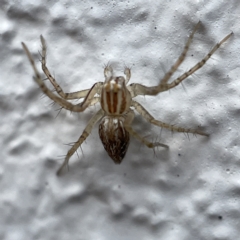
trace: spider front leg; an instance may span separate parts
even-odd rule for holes
[[[68,152],[63,163],[57,172],[57,175],[61,175],[60,174],[65,166],[67,166],[70,158],[77,150],[86,139],[89,135],[91,133],[92,129],[97,122],[103,117],[104,113],[104,112],[101,108],[89,121],[86,127],[78,140],[74,144]]]
[[[184,60],[185,58],[191,42],[196,31],[200,24],[200,21],[195,27],[186,44],[182,53],[178,59],[168,72],[165,75],[158,85],[153,87],[149,87],[139,84],[131,84],[128,89],[131,93],[131,96],[134,97],[138,95],[156,95],[161,92],[166,91],[176,86],[182,82],[185,79],[203,66],[210,58],[219,47],[230,38],[233,33],[229,34],[218,43],[214,46],[214,47],[204,58],[188,71],[183,74],[175,80],[173,82],[169,83],[168,82],[170,78]]]
[[[233,35],[233,32],[232,32],[229,34],[218,43],[214,46],[214,47],[204,58],[188,71],[186,72],[176,79],[171,83],[167,85],[167,89],[165,91],[175,87],[176,86],[189,76],[193,74],[196,71],[202,67],[211,57],[217,49]]]
[[[56,91],[60,96],[66,100],[76,99],[85,98],[90,89],[83,90],[75,92],[69,93],[65,93],[52,75],[46,65],[46,55],[47,49],[46,42],[42,35],[40,37],[42,45],[42,52],[41,57],[42,69],[45,74],[47,78],[51,83],[54,87]]]
[[[168,89],[167,84],[170,78],[184,60],[186,56],[187,52],[192,41],[193,37],[201,22],[199,21],[195,27],[193,31],[189,37],[187,43],[185,44],[183,52],[181,54],[175,63],[171,68],[165,75],[158,85],[153,87],[147,87],[143,85],[139,84],[131,84],[130,86],[132,90],[131,93],[132,93],[132,97],[134,97],[138,95],[156,95],[160,92],[165,91]]]
[[[69,102],[64,99],[57,96],[51,92],[42,80],[40,74],[37,69],[34,61],[27,47],[23,42],[22,45],[34,70],[35,76],[35,81],[37,82],[39,86],[46,95],[55,102],[59,104],[62,107],[68,110],[75,112],[81,112],[85,110],[92,102],[93,100],[95,103],[94,95],[97,93],[99,93],[102,87],[103,83],[101,82],[95,83],[92,87],[87,93],[82,103],[75,105]]]
[[[131,126],[131,124],[134,118],[134,113],[131,109],[128,113],[125,121],[124,124],[125,129],[129,132],[130,135],[134,137],[149,148],[154,148],[158,146],[164,147],[165,148],[169,148],[168,146],[159,142],[151,142],[147,140],[143,137],[138,134]]]
[[[150,114],[142,105],[137,102],[133,100],[132,99],[132,104],[131,104],[141,116],[143,116],[146,120],[155,125],[159,127],[165,128],[170,130],[173,131],[186,133],[190,133],[197,134],[205,136],[209,136],[209,134],[202,132],[198,130],[192,129],[188,129],[180,127],[176,127],[176,126],[165,123],[161,121],[157,120],[152,116]]]

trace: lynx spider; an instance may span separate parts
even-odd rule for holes
[[[51,99],[62,107],[73,112],[82,112],[88,107],[100,102],[101,108],[89,121],[82,134],[78,140],[73,145],[68,152],[63,163],[57,172],[58,176],[62,172],[63,168],[68,165],[69,159],[85,140],[91,132],[94,125],[101,120],[99,127],[99,135],[104,147],[108,154],[116,164],[120,164],[124,157],[128,148],[130,135],[137,139],[148,147],[153,148],[157,146],[168,148],[168,146],[158,142],[150,142],[136,132],[131,126],[134,116],[133,108],[144,118],[152,124],[173,131],[203,135],[208,137],[208,134],[195,129],[187,129],[179,127],[157,120],[139,103],[132,99],[139,95],[157,95],[161,92],[166,91],[180,84],[185,79],[203,66],[213,54],[233,33],[229,34],[213,47],[213,49],[199,62],[186,72],[173,81],[169,83],[170,78],[184,60],[194,35],[201,22],[198,22],[188,39],[183,51],[175,63],[171,68],[159,82],[158,86],[149,87],[136,83],[128,85],[131,75],[130,69],[126,67],[124,73],[126,77],[120,76],[114,76],[112,67],[108,64],[104,69],[105,81],[96,83],[89,89],[69,93],[65,93],[51,74],[46,65],[46,43],[43,37],[40,36],[42,47],[41,61],[42,65],[42,69],[48,79],[54,87],[59,96],[50,91],[41,78],[40,74],[37,69],[34,60],[27,47],[23,42],[22,45],[34,70],[35,76],[35,80],[44,93]],[[83,98],[82,102],[75,105],[66,100],[80,99]]]

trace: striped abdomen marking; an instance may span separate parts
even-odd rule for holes
[[[124,127],[123,123],[124,119],[122,118],[116,118],[105,116],[101,121],[99,125],[99,135],[104,147],[108,154],[113,160],[116,164],[120,164],[126,153],[128,148],[129,142],[129,134]]]
[[[126,87],[125,83],[125,79],[122,77],[115,77],[106,82],[105,83],[102,89],[101,100],[101,105],[106,114],[113,115],[118,115],[123,114],[128,111],[129,107],[130,107],[131,97],[130,93]]]

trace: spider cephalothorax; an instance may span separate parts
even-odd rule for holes
[[[100,102],[101,108],[89,121],[83,132],[79,138],[70,149],[67,154],[63,163],[56,174],[60,174],[63,168],[67,165],[70,158],[86,139],[90,133],[94,125],[99,121],[99,135],[105,149],[114,162],[120,164],[125,155],[129,144],[130,135],[136,138],[148,147],[153,148],[157,146],[168,147],[168,146],[158,142],[151,142],[142,137],[132,128],[131,124],[134,118],[134,109],[144,118],[152,124],[162,128],[166,128],[172,131],[190,133],[208,136],[209,135],[196,129],[187,129],[173,125],[157,120],[139,103],[132,99],[139,95],[156,95],[161,92],[166,91],[178,85],[185,79],[203,66],[212,55],[232,34],[232,32],[214,46],[214,47],[205,57],[186,72],[171,82],[169,82],[170,78],[184,60],[190,44],[196,31],[200,24],[200,21],[195,27],[186,44],[182,53],[175,63],[160,81],[157,86],[150,87],[135,83],[128,85],[127,84],[131,76],[130,68],[125,68],[124,73],[126,77],[121,76],[115,77],[112,69],[110,65],[106,66],[104,70],[105,81],[95,83],[92,88],[70,93],[65,93],[50,73],[46,65],[46,44],[44,39],[41,35],[42,51],[42,69],[46,76],[54,87],[59,96],[50,91],[43,81],[36,67],[33,59],[26,45],[22,43],[24,49],[35,72],[35,80],[44,93],[51,99],[62,107],[73,112],[82,112],[88,107]],[[82,103],[74,105],[67,100],[80,99],[83,98]]]

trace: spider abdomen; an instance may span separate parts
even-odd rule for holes
[[[122,161],[127,151],[129,143],[129,135],[128,131],[124,128],[124,118],[105,116],[101,121],[99,125],[99,135],[104,147],[108,154],[116,164],[120,164]]]

